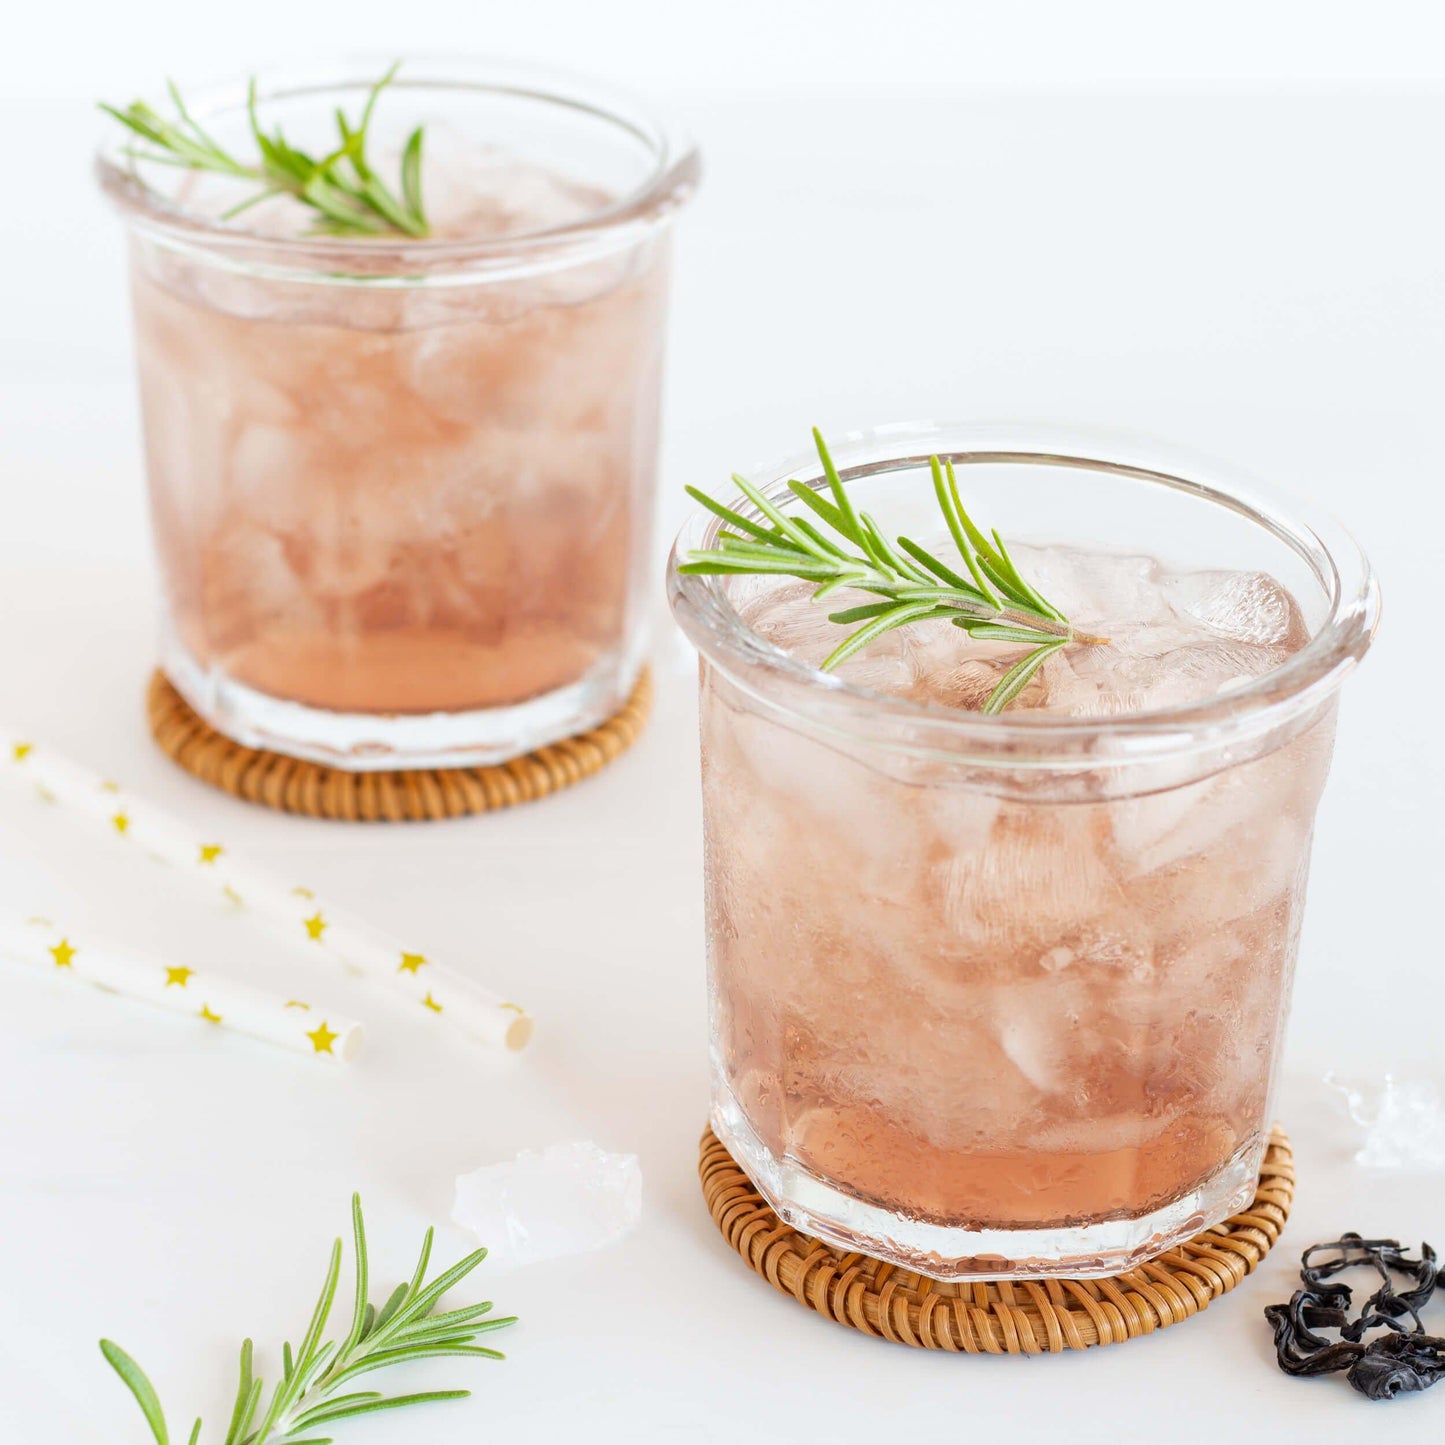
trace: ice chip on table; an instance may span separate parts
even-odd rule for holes
[[[1108,637],[1107,646],[1070,645],[1049,659],[1009,710],[1085,718],[1116,716],[1204,702],[1277,668],[1309,640],[1301,611],[1286,589],[1264,572],[1178,571],[1151,557],[1069,546],[1019,544],[1010,548],[1022,573],[1079,628]],[[841,680],[887,694],[962,711],[979,711],[1004,671],[1029,649],[1018,644],[980,641],[938,618],[886,632],[835,670]],[[851,625],[830,623],[828,614],[877,599],[869,594],[842,589],[815,605],[812,584],[790,582],[749,589],[740,607],[745,621],[758,635],[807,664],[817,667],[847,635]],[[947,538],[929,544],[941,558],[954,555]]]
[[[472,1232],[489,1251],[488,1262],[504,1269],[602,1249],[619,1241],[636,1225],[641,1213],[642,1176],[637,1156],[608,1153],[592,1142],[576,1141],[555,1144],[542,1151],[522,1151],[512,1160],[481,1167],[457,1178],[452,1220]]]
[[[1445,1170],[1445,1103],[1436,1084],[1428,1080],[1405,1080],[1386,1073],[1381,1083],[1368,1085],[1341,1080],[1329,1073],[1325,1082],[1343,1094],[1351,1119],[1363,1128],[1363,1143],[1354,1160],[1362,1166],[1385,1169]]]

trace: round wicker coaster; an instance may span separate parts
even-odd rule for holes
[[[782,1223],[710,1128],[702,1135],[699,1171],[708,1208],[724,1237],[750,1267],[785,1294],[830,1319],[868,1334],[919,1348],[974,1353],[1041,1354],[1121,1342],[1185,1320],[1233,1288],[1270,1252],[1288,1216],[1294,1189],[1293,1153],[1287,1136],[1277,1127],[1271,1134],[1255,1197],[1248,1209],[1128,1273],[1102,1279],[939,1282],[857,1254],[840,1252]]]
[[[302,815],[344,821],[411,821],[443,819],[484,812],[539,799],[594,775],[635,742],[650,712],[653,686],[645,668],[623,709],[597,727],[498,765],[441,769],[351,772],[244,746],[213,730],[186,702],[159,670],[152,675],[147,695],[148,724],[157,743],[179,765],[203,781],[244,800]]]

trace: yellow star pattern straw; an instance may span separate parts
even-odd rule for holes
[[[302,1054],[336,1063],[350,1062],[361,1045],[361,1027],[357,1022],[328,1012],[316,1028],[310,1005],[300,1000],[285,1000],[217,975],[123,950],[98,938],[64,933],[48,920],[13,921],[0,918],[0,957],[43,969],[51,975],[82,982],[206,1022],[219,1031],[239,1031]]]
[[[36,741],[0,733],[0,778],[26,783],[124,847],[134,847],[218,892],[239,911],[245,910],[275,926],[281,936],[312,957],[324,952],[345,970],[357,973],[421,1006],[425,1014],[486,1043],[513,1051],[523,1049],[532,1035],[533,1021],[521,1006],[489,991],[473,978],[416,947],[415,942],[391,937],[318,895],[301,881],[283,877],[236,857],[229,847],[150,803],[89,772]],[[170,995],[192,994],[192,986],[168,985]],[[228,1026],[231,1020],[225,1009],[219,1010]]]
[[[318,1029],[311,1031],[306,1035],[312,1042],[315,1052],[329,1055],[333,1054],[333,1046],[340,1036],[328,1028],[327,1022],[323,1020]]]

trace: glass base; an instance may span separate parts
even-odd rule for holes
[[[345,713],[318,708],[268,695],[237,682],[218,669],[202,667],[174,638],[163,639],[161,665],[166,676],[189,705],[214,729],[242,745],[353,772],[484,766],[503,763],[538,748],[591,730],[621,710],[641,673],[642,643],[625,655],[606,659],[575,683],[513,706],[424,714]]]
[[[713,1110],[712,1129],[780,1218],[790,1226],[844,1251],[861,1253],[935,1279],[1096,1278],[1125,1272],[1239,1212],[1254,1196],[1266,1141],[1262,1136],[1247,1144],[1203,1184],[1180,1199],[1142,1216],[1074,1226],[1026,1229],[968,1229],[920,1221],[849,1196],[786,1158],[777,1158],[762,1143],[727,1092],[719,1088]]]

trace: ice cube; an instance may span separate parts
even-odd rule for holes
[[[1380,1085],[1365,1085],[1339,1080],[1332,1074],[1326,1076],[1326,1083],[1343,1093],[1351,1118],[1364,1128],[1363,1147],[1355,1154],[1355,1161],[1364,1166],[1385,1169],[1445,1170],[1445,1104],[1435,1083],[1427,1080],[1401,1080],[1387,1073]]]
[[[816,605],[811,599],[817,585],[800,582],[768,586],[755,595],[744,598],[739,591],[737,603],[750,629],[766,641],[809,665],[818,666],[847,634],[843,628],[829,620],[829,614],[878,599],[851,589],[841,589]],[[883,646],[893,635],[886,635],[877,644]]]
[[[1275,752],[1195,783],[1109,804],[1112,832],[1127,875],[1136,876],[1163,870],[1194,856],[1205,856],[1224,850],[1227,840],[1261,839],[1273,834],[1281,821],[1295,820],[1296,847],[1322,789],[1328,767],[1333,733],[1332,720],[1325,720]]]
[[[952,668],[924,679],[930,700],[960,710],[980,712],[1013,660],[1010,656],[996,659],[971,658]],[[1012,706],[1018,710],[1040,706],[1049,695],[1049,685],[1045,675],[1051,670],[1046,663],[1032,678]],[[1021,648],[1015,655],[1023,656]]]
[[[1197,844],[1189,824],[1197,817],[1210,818],[1225,810],[1209,811],[1211,797],[1218,786],[1212,779],[1118,800],[1108,806],[1114,840],[1125,859],[1126,872],[1143,872],[1185,856],[1194,848],[1211,842],[1206,823],[1206,835]],[[1234,824],[1233,815],[1227,815],[1218,825],[1221,832]],[[1150,852],[1167,839],[1161,851],[1156,856]]]
[[[919,680],[913,661],[900,646],[887,647],[881,646],[864,650],[847,660],[837,668],[837,675],[856,686],[891,696],[905,696],[913,693]],[[839,641],[846,634],[842,629],[835,629]]]
[[[542,1151],[521,1151],[513,1160],[485,1166],[457,1178],[452,1221],[474,1233],[489,1250],[489,1263],[504,1269],[606,1248],[622,1239],[637,1224],[641,1211],[642,1176],[637,1156],[608,1153],[592,1142],[575,1141],[556,1144]]]
[[[1051,602],[1075,623],[1086,628],[1098,623],[1107,632],[1121,622],[1144,624],[1161,621],[1170,613],[1160,585],[1162,565],[1150,556],[1062,546],[1011,544],[1010,552],[1021,573]]]
[[[625,379],[649,356],[644,333],[650,319],[644,293],[635,288],[582,309],[521,303],[515,315],[478,314],[475,309],[447,324],[420,329],[404,343],[402,380],[416,392],[422,406],[445,426],[494,426],[519,431],[534,456],[552,436],[579,432],[593,450],[615,431],[633,397]]]
[[[1178,616],[1198,621],[1226,637],[1261,647],[1282,647],[1294,652],[1308,640],[1308,632],[1295,600],[1274,578],[1263,572],[1210,571],[1171,576],[1164,584],[1164,591]]]
[[[1072,648],[1050,660],[1044,669],[1050,684],[1045,704],[1051,712],[1083,717],[1121,715],[1200,702],[1269,671],[1288,659],[1288,650],[1281,646],[1263,646],[1188,629],[1177,621],[1165,621],[1141,627],[1131,624],[1111,627],[1109,645]]]
[[[1160,673],[1157,706],[1207,699],[1210,695],[1224,692],[1265,674],[1287,660],[1289,653],[1284,647],[1225,640],[1206,640],[1175,648],[1160,658]]]
[[[553,228],[582,221],[607,205],[612,198],[606,191],[577,181],[494,146],[479,145],[474,136],[443,121],[428,125],[425,183],[432,234],[446,238],[495,238]]]
[[[1021,1012],[1004,1019],[1000,1025],[999,1042],[1004,1053],[1029,1083],[1043,1093],[1052,1092],[1060,1086],[1062,1058],[1057,1047],[1057,1040],[1041,1018]]]
[[[1115,875],[1105,821],[1091,809],[1048,809],[1015,804],[998,807],[986,845],[949,850],[933,867],[925,905],[960,950],[976,949],[981,957],[1001,944],[1009,951],[1024,944],[1037,945],[1036,957],[1060,942],[1066,943],[1101,915],[1128,908]]]
[[[842,857],[878,881],[879,870],[891,872],[922,845],[916,830],[909,827],[910,816],[899,809],[913,803],[912,796],[900,799],[887,780],[847,751],[847,742],[796,730],[768,716],[729,707],[720,697],[709,705],[718,709],[708,727],[711,757],[705,761],[705,788],[718,811],[714,826],[730,828],[730,844],[751,851],[753,847],[797,849],[802,857],[817,852],[820,865]]]
[[[1135,895],[1151,901],[1153,907],[1167,911],[1173,929],[1213,930],[1269,906],[1288,901],[1301,889],[1308,864],[1310,832],[1308,825],[1286,815],[1269,822],[1257,819],[1217,840],[1212,846],[1154,871],[1135,886]]]
[[[230,498],[248,508],[257,522],[280,527],[306,516],[307,481],[311,458],[305,434],[296,428],[261,422],[243,423],[235,434],[229,457]]]

